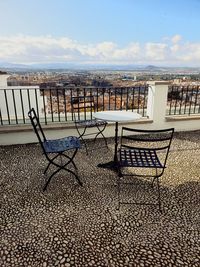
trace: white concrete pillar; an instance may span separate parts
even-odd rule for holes
[[[5,74],[0,74],[0,87],[5,88],[7,88],[7,78],[11,75]]]
[[[161,126],[165,121],[166,111],[167,103],[168,87],[170,83],[169,81],[150,81],[149,83],[148,81],[149,89],[147,107],[147,116],[157,124],[158,122]]]

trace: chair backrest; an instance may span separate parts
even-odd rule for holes
[[[85,96],[80,96],[72,97],[71,100],[72,111],[75,121],[78,120],[86,120],[87,118],[88,112],[89,114],[90,119],[92,118],[92,114],[95,110],[94,96],[90,95],[83,95]]]
[[[30,119],[31,123],[36,134],[40,144],[44,152],[45,152],[45,150],[43,146],[43,142],[47,141],[46,140],[46,138],[42,128],[38,117],[34,108],[32,108],[28,113],[28,115]]]
[[[163,164],[165,167],[167,159],[172,140],[174,131],[174,128],[171,128],[159,130],[147,130],[133,129],[125,127],[122,127],[122,131],[121,138],[120,146],[125,148],[132,149],[137,149],[137,148],[149,150],[156,150],[154,151],[163,153]]]

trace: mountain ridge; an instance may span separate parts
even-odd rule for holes
[[[148,72],[155,71],[160,72],[174,70],[187,70],[200,71],[200,67],[186,67],[188,66],[183,67],[177,66],[178,67],[172,66],[163,66],[147,65],[143,65],[131,64],[123,65],[117,64],[119,65],[109,64],[89,64],[67,63],[46,63],[24,64],[5,62],[0,62],[0,68],[3,70],[14,70],[12,69],[21,70],[39,70],[37,69],[46,70],[66,69],[71,70],[109,70],[118,71],[116,70],[133,71],[150,71]]]

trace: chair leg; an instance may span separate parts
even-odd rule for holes
[[[107,140],[106,139],[103,133],[103,132],[106,127],[106,124],[101,130],[99,126],[97,126],[97,127],[99,131],[99,132],[95,137],[95,141],[97,137],[100,133],[101,134],[104,140],[106,147],[108,148]]]
[[[77,137],[82,140],[81,141],[85,144],[84,145],[86,150],[86,154],[88,155],[88,150],[86,142],[82,137],[82,136]]]
[[[59,169],[52,173],[50,177],[48,179],[43,189],[43,193],[45,191],[47,187],[50,182],[52,177],[58,172],[62,169],[60,167]]]
[[[157,184],[157,188],[158,198],[159,211],[162,212],[161,205],[161,200],[160,196],[161,198],[160,193],[160,180],[159,182],[160,175],[158,175],[158,170],[156,167],[156,175],[153,180],[153,184],[156,179]]]
[[[77,174],[71,170],[66,168],[62,168],[65,170],[69,172],[74,175],[80,186],[83,186],[83,184],[80,180]]]
[[[82,183],[79,178],[77,174],[71,170],[65,167],[68,165],[71,163],[77,171],[77,168],[73,160],[75,156],[77,153],[78,149],[75,149],[73,154],[72,157],[70,157],[67,155],[63,153],[60,153],[55,156],[56,157],[51,158],[51,159],[47,157],[47,158],[49,161],[49,163],[45,171],[49,168],[50,164],[52,164],[58,168],[57,170],[52,173],[45,185],[43,189],[43,191],[45,191],[48,185],[51,180],[52,177],[61,170],[63,169],[70,173],[74,175],[79,184],[82,186]],[[53,161],[59,156],[60,156],[61,164],[62,165],[60,165]],[[67,158],[68,161],[63,165],[62,164],[62,156],[66,158]]]
[[[54,172],[53,172],[47,181],[43,189],[43,191],[45,191],[53,176],[61,170],[63,169],[69,172],[74,175],[76,179],[80,185],[80,186],[84,186],[83,185],[78,176],[76,173],[64,167],[62,167],[58,169]]]
[[[86,131],[87,127],[85,127],[82,133],[80,132],[77,125],[76,126],[77,131],[79,135],[79,137],[78,138],[82,141],[84,145],[86,150],[86,154],[88,155],[88,151],[86,142],[83,138],[84,135]]]
[[[86,150],[86,153],[88,156],[89,152],[88,154],[88,149],[87,144],[84,138],[82,137],[84,136],[86,131],[88,127],[86,125],[83,131],[81,132],[79,129],[78,125],[76,125],[77,133],[78,131],[79,136],[78,138],[82,141],[84,145]],[[97,128],[99,132],[98,132],[94,138],[94,142],[96,141],[97,137],[101,134],[104,140],[105,144],[108,150],[108,146],[107,141],[103,133],[104,130],[106,126],[105,124],[104,127],[101,129],[97,124],[96,126]]]
[[[94,142],[96,142],[97,137],[101,134],[105,143],[105,145],[107,148],[108,150],[108,146],[107,141],[105,137],[102,132],[98,132],[100,133],[97,133],[94,139]]]
[[[67,165],[71,163],[72,163],[75,169],[77,170],[78,169],[76,165],[73,160],[78,150],[77,149],[71,158],[63,153],[62,152],[62,156],[66,157],[69,161],[68,160]],[[66,164],[62,165],[65,166],[66,166]]]
[[[51,162],[49,162],[46,168],[43,173],[45,174],[46,173],[48,169],[51,164]]]
[[[156,187],[157,187],[158,201],[159,211],[162,212],[161,205],[161,200],[160,196],[161,198],[160,193],[160,180],[159,182],[160,175],[158,175],[158,170],[156,167],[156,174],[153,178],[152,185],[152,189],[154,186],[154,184],[155,180],[157,184]]]
[[[79,178],[77,174],[71,170],[66,168],[66,166],[70,164],[71,162],[72,164],[77,171],[77,166],[75,164],[73,160],[74,159],[76,154],[77,154],[78,150],[77,148],[74,152],[74,153],[71,158],[68,156],[64,154],[61,154],[68,159],[70,160],[65,164],[65,165],[60,168],[63,169],[73,174],[77,180],[80,185],[83,186],[83,185]]]
[[[59,154],[57,154],[57,155],[50,159],[50,158],[46,156],[46,157],[49,162],[45,170],[44,171],[44,175],[46,173],[51,164],[53,164],[53,161],[59,156],[61,155]]]

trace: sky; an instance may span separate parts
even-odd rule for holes
[[[175,0],[171,1],[167,0],[0,0],[0,62],[5,62],[26,64],[41,63],[73,63],[77,64],[152,65],[161,66],[200,67],[200,0]]]

